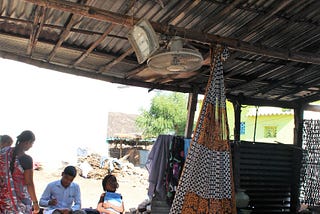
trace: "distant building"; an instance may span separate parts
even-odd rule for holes
[[[129,114],[117,112],[109,112],[108,115],[107,137],[108,138],[117,138],[130,139],[134,139],[141,138],[142,131],[138,129],[138,128],[135,123],[135,119],[139,116],[135,114]]]
[[[288,109],[272,107],[259,107],[258,110],[253,106],[247,106],[242,108],[241,114],[240,131],[240,140],[255,142],[278,143],[293,144],[294,134],[294,113],[293,109]],[[234,125],[234,120],[232,104],[227,103],[228,115],[228,121],[230,129],[230,139],[234,139],[233,135]],[[304,111],[304,119],[320,119],[320,114],[317,112],[312,112]]]
[[[294,125],[294,113],[292,109],[286,109],[271,107],[259,107],[257,112],[255,107],[254,107],[250,109],[249,108],[247,114],[242,116],[241,127],[242,127],[240,135],[241,140],[253,141],[255,136],[255,142],[263,142],[292,144],[294,132],[293,133]],[[256,133],[255,130],[255,123],[256,125]],[[257,119],[255,118],[257,114]]]

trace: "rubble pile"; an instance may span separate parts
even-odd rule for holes
[[[135,166],[132,162],[136,163],[135,158],[136,160],[136,152],[132,151],[128,151],[126,155],[120,159],[109,157],[104,157],[96,153],[88,154],[90,155],[78,157],[78,168],[80,176],[86,178],[95,179],[99,180],[104,178],[108,173],[111,173],[118,177],[119,180],[124,180],[129,179],[141,183],[145,185],[148,183],[148,177],[149,175],[145,168],[141,168],[140,166]]]

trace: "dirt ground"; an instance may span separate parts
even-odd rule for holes
[[[125,208],[126,212],[129,212],[130,208],[137,208],[140,203],[144,201],[147,197],[147,191],[148,185],[147,179],[148,175],[147,170],[143,167],[136,167],[134,172],[124,173],[117,175],[119,186],[118,192],[122,194],[124,200]],[[77,176],[74,181],[79,184],[81,189],[82,207],[85,208],[96,208],[98,201],[100,196],[103,191],[101,182],[103,180],[90,179],[84,178],[80,176]],[[34,178],[37,196],[39,200],[43,191],[48,183],[61,178],[61,173],[64,168],[56,169],[46,169],[45,167],[41,170],[34,170]]]

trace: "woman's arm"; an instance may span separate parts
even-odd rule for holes
[[[27,169],[25,170],[24,171],[24,178],[25,184],[27,187],[28,192],[31,198],[33,205],[34,213],[38,213],[40,209],[39,206],[37,198],[35,191],[35,188],[33,180],[33,169]]]

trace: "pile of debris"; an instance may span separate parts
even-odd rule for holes
[[[131,176],[136,177],[140,180],[136,181],[146,184],[148,181],[148,174],[145,170],[140,167],[136,167],[136,166],[128,160],[132,160],[132,152],[128,152],[125,156],[119,159],[111,157],[105,157],[100,155],[96,153],[92,153],[85,156],[78,156],[78,168],[80,176],[86,178],[95,179],[99,180],[104,178],[107,174],[111,173],[119,177],[124,177]]]

